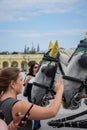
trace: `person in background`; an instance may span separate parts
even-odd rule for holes
[[[32,102],[31,97],[32,86],[35,78],[35,76],[37,72],[39,64],[35,61],[30,61],[29,66],[30,66],[29,71],[26,77],[25,83],[25,87],[27,84],[28,88],[28,101],[31,102]],[[41,126],[40,120],[34,120],[34,125],[33,130],[36,130],[40,128]]]
[[[32,120],[43,120],[51,118],[56,116],[58,111],[59,111],[62,101],[62,97],[64,89],[63,79],[62,81],[62,79],[58,80],[58,81],[55,85],[55,90],[56,94],[54,99],[50,104],[48,107],[43,107],[33,104],[30,102],[22,100],[18,100],[17,97],[18,94],[22,93],[23,81],[23,75],[18,68],[12,67],[6,67],[0,71],[0,109],[3,110],[3,115],[4,113],[5,120],[8,126],[11,122],[11,121],[16,119],[16,113],[20,112],[23,116],[30,108],[30,111],[28,113],[28,118],[27,123],[21,128],[16,129],[19,130],[32,130]]]

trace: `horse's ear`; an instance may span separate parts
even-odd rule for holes
[[[53,48],[53,44],[51,40],[48,47],[48,51],[52,49]]]
[[[87,53],[84,53],[81,57],[78,62],[80,66],[86,69],[87,69]]]
[[[84,38],[85,39],[87,39],[87,31]]]
[[[51,51],[49,55],[54,58],[54,56],[55,58],[58,53],[59,48],[58,45],[58,41],[56,41],[54,45],[52,50]]]

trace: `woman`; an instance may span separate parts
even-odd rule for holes
[[[36,74],[38,69],[38,63],[35,61],[30,61],[29,63],[30,69],[29,67],[29,71],[26,77],[25,83],[25,87],[26,85],[28,87],[27,91],[28,95],[28,101],[31,102],[32,102],[31,97],[31,93],[32,87],[35,77]],[[40,120],[34,120],[34,126],[33,130],[36,130],[40,128],[41,126]]]
[[[24,82],[25,86],[28,86],[28,90],[27,94],[28,92],[27,98],[28,96],[28,101],[31,102],[32,102],[31,99],[31,95],[32,85],[35,78],[36,72],[37,74],[38,67],[38,63],[35,61],[31,61],[29,67],[30,65],[29,71]]]
[[[15,120],[16,116],[14,115],[18,112],[22,112],[21,113],[23,116],[31,106],[32,104],[33,103],[22,100],[17,100],[17,95],[21,93],[22,92],[23,80],[23,76],[19,69],[17,68],[12,67],[8,67],[3,69],[0,71],[0,109],[3,110],[4,115],[6,120],[7,125],[8,124],[13,120]],[[34,104],[29,113],[28,120],[24,127],[17,129],[20,130],[32,130],[32,125],[31,120],[38,120],[43,119],[41,120],[48,119],[54,117],[57,113],[60,107],[62,99],[62,96],[64,88],[62,79],[61,79],[55,84],[55,88],[56,94],[55,98],[51,104],[47,107],[42,107]]]

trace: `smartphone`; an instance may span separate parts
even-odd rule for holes
[[[29,113],[32,107],[33,107],[33,103],[31,106],[22,118],[19,123],[19,124],[17,125],[21,127],[25,125],[21,122],[23,121],[27,121],[29,119],[26,118],[27,114],[29,117],[30,113]]]

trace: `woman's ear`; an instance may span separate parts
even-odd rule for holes
[[[14,88],[14,83],[15,83],[13,79],[10,84],[11,87]]]

